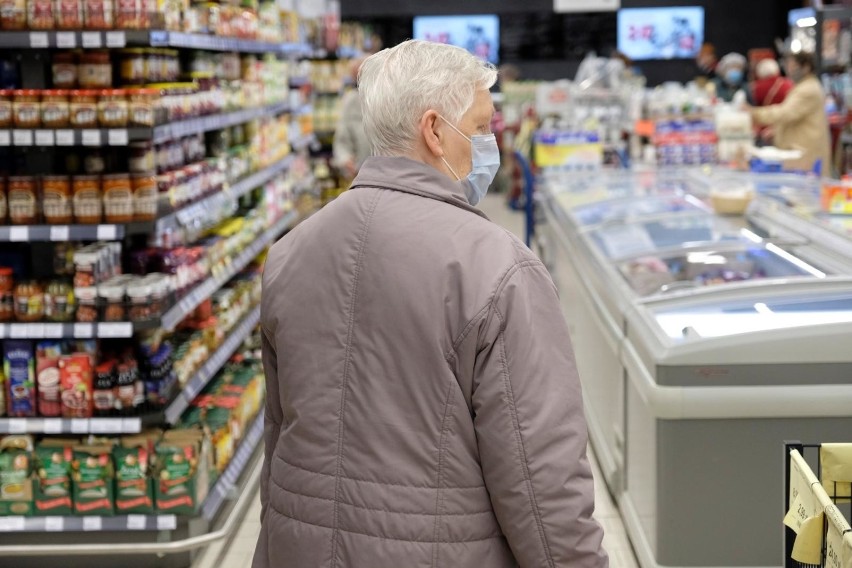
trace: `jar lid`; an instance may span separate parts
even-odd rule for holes
[[[85,301],[90,302],[94,301],[97,297],[97,287],[74,287],[74,294],[78,301]]]
[[[98,287],[98,295],[103,298],[110,301],[120,301],[124,299],[125,293],[125,287],[120,284],[109,284],[105,283]]]
[[[123,89],[105,89],[101,91],[101,96],[120,96],[122,97],[126,96],[126,91]]]
[[[22,89],[13,91],[14,96],[38,96],[41,92],[40,90],[30,89]]]
[[[49,181],[56,182],[60,181],[69,182],[71,177],[64,175],[46,175],[42,177],[43,181]]]
[[[76,97],[93,97],[97,96],[98,92],[97,90],[85,89],[79,90],[72,90],[70,93],[71,96]]]
[[[129,89],[128,92],[130,96],[139,95],[148,95],[152,96],[161,94],[158,89],[150,88],[145,88],[133,89]]]
[[[9,183],[35,182],[34,176],[9,176],[7,179]]]
[[[143,280],[139,280],[139,281],[129,284],[126,289],[127,296],[135,300],[146,298],[151,295],[151,288],[149,284]]]

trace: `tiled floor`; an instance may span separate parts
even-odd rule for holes
[[[610,568],[639,568],[626,534],[621,517],[603,482],[603,478],[593,452],[590,447],[590,454],[596,485],[596,517],[605,530],[604,546],[610,557]],[[249,568],[260,528],[260,504],[258,498],[249,510],[237,534],[228,542],[212,546],[198,559],[193,568]],[[481,205],[482,210],[495,222],[509,229],[520,236],[523,230],[523,216],[519,213],[513,213],[505,207],[504,196],[488,195]]]

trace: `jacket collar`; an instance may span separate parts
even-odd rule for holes
[[[487,219],[484,213],[470,204],[461,185],[424,163],[404,157],[370,157],[364,162],[350,189],[362,187],[379,188],[407,193],[444,202],[469,211]]]

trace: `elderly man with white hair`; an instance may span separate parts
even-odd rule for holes
[[[252,567],[393,568],[420,566],[438,568],[607,568],[600,525],[593,519],[594,495],[580,385],[570,340],[553,283],[542,263],[514,236],[489,221],[475,206],[486,193],[500,160],[490,125],[493,109],[489,90],[496,80],[496,69],[457,47],[411,40],[366,59],[358,76],[365,131],[373,150],[348,192],[296,228],[271,249],[264,272],[261,320],[267,391],[265,415],[265,458],[261,478],[262,527]]]

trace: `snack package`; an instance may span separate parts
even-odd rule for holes
[[[59,361],[62,410],[63,417],[74,418],[87,418],[92,416],[93,410],[93,392],[94,380],[91,355],[83,353],[76,353],[72,355],[61,357]]]
[[[35,461],[36,473],[34,487],[34,514],[39,515],[73,515],[71,485],[71,478],[73,459],[73,447],[79,441],[48,438],[37,445],[35,452]]]
[[[155,441],[159,437],[159,433],[153,433],[122,439],[122,445],[113,449],[113,459],[115,467],[115,502],[117,514],[150,514],[154,512],[153,479],[150,475]]]
[[[0,364],[0,417],[5,416],[7,410],[6,395],[7,389],[5,372],[4,365]]]
[[[74,513],[78,515],[114,515],[114,472],[111,454],[112,446],[101,446],[75,446],[73,453],[74,459],[72,473],[72,482]]]
[[[40,341],[36,347],[36,381],[38,389],[38,412],[41,417],[57,417],[61,415],[60,384],[59,358],[62,354],[62,344],[58,341]]]
[[[33,491],[31,473],[32,463],[33,441],[32,437],[27,435],[7,436],[0,440],[0,516],[12,515],[21,516],[31,516],[33,509]]]
[[[3,345],[4,359],[4,374],[7,379],[7,401],[8,415],[15,417],[36,417],[35,358],[33,352],[33,345],[31,341],[21,340],[5,340]]]
[[[165,433],[163,440],[157,446],[157,463],[155,481],[156,508],[159,513],[194,514],[207,495],[210,483],[210,456],[209,441],[201,430],[173,430]]]

